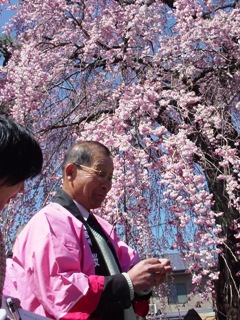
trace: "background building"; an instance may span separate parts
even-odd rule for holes
[[[161,306],[163,302],[159,299],[158,293],[153,293],[153,297],[151,299],[150,310],[148,319],[168,319],[175,320],[184,319],[184,317],[190,309],[194,309],[200,317],[199,319],[208,320],[215,320],[214,301],[213,297],[209,295],[209,301],[201,301],[199,296],[189,299],[190,292],[193,292],[192,278],[191,274],[188,270],[187,264],[181,257],[179,253],[170,254],[164,256],[170,260],[173,268],[173,275],[169,278],[168,289],[165,293],[164,306],[164,311]],[[192,320],[197,320],[197,317],[188,318]]]

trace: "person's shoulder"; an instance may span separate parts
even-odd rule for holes
[[[40,210],[36,215],[38,219],[39,220],[44,219],[50,222],[57,223],[65,223],[66,225],[71,224],[69,225],[76,224],[82,227],[82,222],[75,217],[71,212],[60,204],[55,202],[50,202],[50,203]]]
[[[31,220],[38,219],[36,218],[40,218],[43,216],[49,216],[57,214],[59,215],[64,214],[68,214],[68,210],[64,208],[64,207],[59,204],[55,202],[49,202],[48,204],[43,207],[38,211],[34,214]]]
[[[32,216],[26,225],[26,226],[22,232],[20,233],[23,233],[23,231],[27,232],[28,229],[32,229],[34,226],[39,225],[43,225],[45,221],[46,222],[53,219],[61,219],[61,216],[65,214],[66,215],[67,214],[66,211],[68,211],[58,204],[53,202],[49,202],[48,204],[43,207],[38,211],[32,215]]]
[[[39,230],[41,230],[41,234],[44,234],[44,231],[47,235],[49,233],[49,229],[54,230],[54,232],[62,232],[63,229],[67,232],[71,232],[73,227],[79,230],[83,228],[83,223],[76,218],[65,208],[59,204],[55,202],[51,202],[37,212],[30,220],[27,224],[26,228],[24,228],[23,233],[25,230],[25,238],[30,234],[37,232]]]

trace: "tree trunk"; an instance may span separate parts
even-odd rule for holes
[[[204,168],[207,181],[210,192],[214,195],[214,203],[211,209],[215,212],[224,212],[224,215],[216,219],[216,223],[222,225],[222,235],[226,237],[226,240],[221,247],[222,251],[218,258],[219,279],[215,282],[216,300],[216,319],[221,320],[240,320],[240,314],[240,256],[237,248],[240,244],[239,239],[235,238],[236,232],[233,228],[234,221],[239,221],[239,212],[234,208],[229,206],[229,198],[226,189],[225,181],[216,179],[217,173],[215,168],[223,169],[219,167],[219,159],[214,156],[210,156],[209,152],[204,156],[209,160],[208,164],[211,163],[211,167]],[[240,196],[239,190],[236,190],[238,197]]]

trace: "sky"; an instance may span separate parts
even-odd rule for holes
[[[10,17],[13,16],[14,12],[15,11],[7,10],[7,7],[10,5],[5,5],[1,7],[0,25],[0,30],[1,34],[3,32],[3,28],[2,28],[4,24],[8,21],[9,21]]]
[[[13,10],[7,10],[9,3],[8,5],[4,5],[0,7],[0,36],[2,35],[4,30],[3,27],[9,20],[14,14],[16,12]],[[0,54],[0,67],[2,64],[4,59],[1,56],[1,52]],[[16,2],[16,0],[13,1]]]

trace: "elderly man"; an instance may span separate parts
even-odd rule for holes
[[[0,210],[2,210],[17,193],[24,191],[24,181],[29,178],[33,177],[40,173],[43,160],[41,148],[31,132],[23,126],[4,116],[0,116]],[[0,303],[1,305],[1,300],[3,284],[4,283],[6,259],[5,254],[4,242],[2,234],[0,229]]]
[[[16,277],[16,288],[23,308],[55,319],[74,319],[131,320],[136,319],[135,315],[144,316],[147,312],[146,306],[152,286],[161,283],[171,270],[170,262],[165,259],[160,260],[153,258],[140,261],[137,253],[130,248],[123,242],[118,239],[112,225],[94,214],[90,210],[100,207],[112,185],[113,161],[109,150],[99,142],[91,141],[83,141],[72,146],[65,157],[63,165],[63,186],[57,193],[53,201],[45,207],[33,217],[18,237],[14,247],[13,260],[23,270]]]

